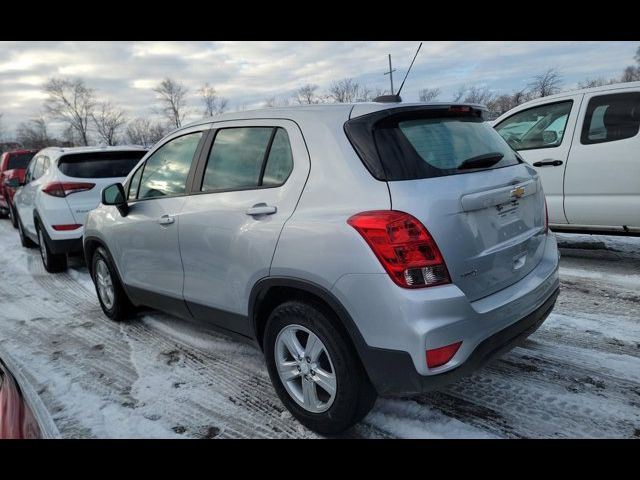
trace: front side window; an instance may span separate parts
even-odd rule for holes
[[[202,132],[194,132],[174,139],[163,145],[150,156],[145,163],[137,198],[141,199],[184,194],[186,190],[186,182],[196,150],[202,136]]]
[[[534,107],[517,113],[507,118],[495,127],[499,134],[516,150],[521,150],[558,147],[562,142],[567,122],[573,101],[563,101]]]
[[[581,133],[581,144],[591,144],[615,141],[633,137],[638,134],[640,127],[640,92],[633,92],[596,96],[590,99],[585,115]]]
[[[27,168],[27,170],[25,174],[25,183],[28,183],[34,179],[34,171],[40,157],[34,157],[30,162]]]
[[[281,185],[285,181],[292,169],[293,161],[288,136],[285,130],[281,128],[265,127],[241,127],[235,128],[220,129],[217,133],[209,155],[201,191],[211,191],[255,188],[262,186],[274,186]]]

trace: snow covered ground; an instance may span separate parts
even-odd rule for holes
[[[317,437],[293,420],[273,392],[260,351],[154,311],[142,312],[136,320],[119,325],[103,316],[85,266],[75,260],[66,274],[46,274],[36,250],[21,249],[17,233],[6,220],[0,220],[0,355],[8,353],[42,398],[63,437],[223,438],[228,437]],[[439,391],[411,399],[380,399],[371,413],[347,437],[472,438],[547,437],[640,437],[640,238],[575,235],[558,235],[562,254],[561,267],[562,291],[553,314],[527,342],[484,369]]]

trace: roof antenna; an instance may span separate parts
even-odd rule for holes
[[[401,96],[400,98],[400,93],[409,74],[420,50],[423,42],[421,42],[406,73],[401,85],[396,94],[378,96],[373,100],[374,102],[393,103],[398,103],[402,101]]]

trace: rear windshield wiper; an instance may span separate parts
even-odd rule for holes
[[[472,157],[465,160],[456,168],[460,170],[467,169],[486,168],[494,165],[500,161],[504,156],[501,152],[491,152],[488,153]]]

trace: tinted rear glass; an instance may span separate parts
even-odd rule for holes
[[[10,154],[8,159],[7,170],[16,169],[26,169],[30,160],[31,160],[36,153],[23,153],[21,154]]]
[[[516,153],[488,123],[484,122],[482,117],[474,112],[468,114],[458,115],[449,112],[445,109],[417,110],[413,111],[404,109],[400,113],[382,116],[379,121],[368,122],[357,119],[353,123],[354,129],[347,121],[346,132],[365,164],[377,179],[390,181],[429,178],[511,166],[520,163]]]
[[[98,152],[64,155],[58,162],[58,168],[65,176],[80,178],[105,178],[126,177],[129,173],[137,164],[140,159],[145,155],[146,151],[128,151],[124,152]]]

